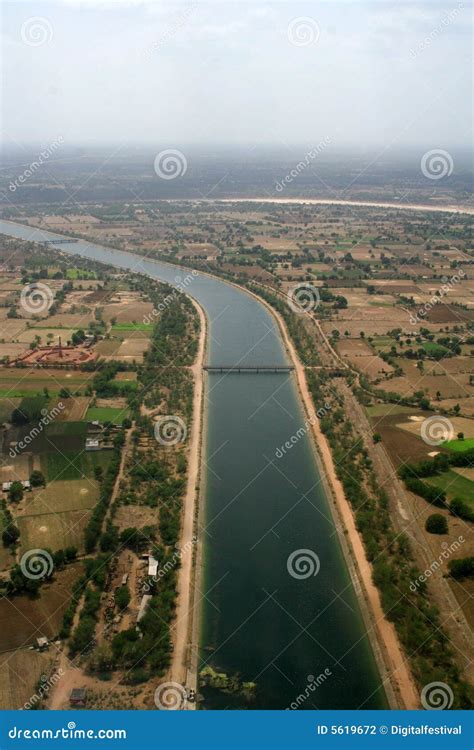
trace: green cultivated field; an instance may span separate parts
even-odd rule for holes
[[[454,498],[458,498],[474,504],[474,482],[460,475],[453,471],[448,471],[439,475],[430,477],[426,479],[428,483],[438,488],[445,490],[449,500]]]
[[[116,424],[122,424],[124,419],[129,418],[129,408],[125,409],[110,407],[92,407],[88,409],[85,417],[87,421],[98,421],[102,423],[109,422]]]
[[[131,322],[124,323],[116,323],[112,328],[112,334],[116,333],[136,331],[149,331],[151,332],[153,328],[153,324],[150,324],[138,322],[135,323]]]
[[[462,452],[474,448],[474,438],[468,438],[463,440],[452,440],[443,444],[443,447],[447,448],[454,452]]]

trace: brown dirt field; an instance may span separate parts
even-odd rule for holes
[[[32,644],[37,637],[44,635],[50,639],[56,637],[61,625],[63,615],[69,603],[72,586],[82,569],[82,563],[74,563],[57,573],[51,583],[46,584],[42,587],[38,598],[32,599],[26,596],[18,596],[10,600],[6,598],[0,599],[0,652],[19,649]]]
[[[0,359],[7,356],[12,360],[16,358],[27,351],[28,347],[24,344],[18,343],[7,343],[1,344],[0,342]]]
[[[117,339],[105,339],[100,341],[99,341],[95,347],[97,354],[104,357],[110,357],[116,353],[122,343]]]
[[[40,345],[43,346],[51,343],[56,345],[60,336],[63,345],[67,344],[67,342],[71,340],[72,335],[76,329],[54,329],[32,328],[26,329],[19,334],[18,339],[19,342],[30,343],[34,340],[35,336],[41,336],[41,341]],[[48,334],[52,334],[52,337],[48,338]]]
[[[124,382],[137,381],[137,372],[131,371],[126,371],[124,372],[118,372],[114,379],[116,381],[120,382]]]
[[[54,328],[56,329],[61,328],[65,330],[68,329],[86,328],[93,319],[91,312],[90,311],[86,313],[79,313],[73,314],[64,312],[53,315],[44,320],[42,325],[46,325],[50,328]],[[57,331],[58,335],[60,335],[60,331]]]
[[[133,517],[133,525],[137,528],[142,528],[148,525],[156,525],[159,520],[159,513],[157,508],[151,508],[147,506],[129,505],[120,505],[114,518],[114,523],[122,530],[130,526],[131,520]]]
[[[140,338],[127,338],[123,341],[113,357],[110,357],[113,359],[129,361],[135,360],[138,362],[143,362],[143,353],[149,348],[149,339],[145,338]]]
[[[449,416],[449,420],[453,426],[455,434],[459,432],[464,432],[466,438],[470,438],[474,437],[474,420],[466,419],[462,417]],[[403,417],[399,419],[398,427],[404,431],[419,436],[422,422],[411,420],[413,421],[405,420]],[[430,415],[425,415],[423,418]]]
[[[26,320],[20,319],[5,319],[0,322],[0,338],[7,342],[11,342],[16,340],[21,332],[26,329]]]
[[[40,653],[36,651],[22,650],[14,652],[6,652],[0,656],[0,706],[2,710],[21,710],[25,704],[30,702],[37,689],[38,682],[43,674],[49,677],[53,663],[54,657],[52,653],[48,652]]]
[[[461,399],[444,399],[438,402],[440,407],[444,409],[452,409],[458,402],[461,407],[461,411],[463,415],[473,417],[474,415],[474,397],[470,397]]]
[[[459,306],[447,305],[443,303],[440,303],[433,306],[429,311],[426,318],[432,323],[463,323],[471,321],[474,319],[474,310],[465,310]]]
[[[374,431],[380,434],[382,438],[382,442],[394,465],[397,469],[401,465],[408,462],[415,463],[429,458],[429,453],[435,450],[432,446],[428,446],[420,439],[419,435],[414,434],[401,429],[399,425],[402,420],[400,413],[381,417],[374,417],[370,418],[371,425]],[[433,414],[427,412],[423,414],[414,410],[413,414],[422,416],[425,418]]]
[[[35,516],[40,524],[43,514],[57,513],[89,509],[95,505],[99,496],[99,484],[94,480],[80,480],[58,480],[48,483],[45,488],[38,488],[29,493],[25,494],[22,506],[21,517]]]
[[[33,549],[43,549],[47,547],[54,552],[69,546],[75,546],[81,553],[84,548],[84,531],[90,516],[90,510],[57,512],[34,516],[23,516],[16,519],[20,532],[21,548],[23,552]]]
[[[470,524],[449,514],[449,511],[442,508],[435,508],[421,498],[411,493],[407,493],[421,533],[423,537],[425,549],[429,550],[429,556],[433,561],[439,559],[445,549],[458,539],[461,546],[453,552],[447,560],[440,558],[441,568],[446,575],[448,571],[448,560],[474,555],[474,541]],[[474,590],[474,581],[461,581],[457,582],[447,579],[470,625],[474,626],[474,601],[472,597]],[[425,527],[426,518],[434,513],[438,513],[444,516],[448,523],[448,534],[438,535],[426,532]]]
[[[130,323],[134,321],[141,323],[143,319],[151,314],[154,308],[152,303],[144,302],[132,297],[128,302],[123,301],[119,303],[108,303],[104,309],[103,314],[104,320],[109,321],[115,317],[118,323]]]
[[[65,406],[56,418],[56,421],[80,421],[84,418],[91,399],[90,397],[76,397],[72,398],[66,398],[58,399],[51,408],[52,408],[60,402]]]

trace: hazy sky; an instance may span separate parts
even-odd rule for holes
[[[2,0],[2,141],[49,143],[60,136],[68,144],[121,142],[165,144],[178,147],[187,143],[314,144],[328,137],[334,146],[347,144],[376,145],[394,141],[398,144],[448,147],[470,144],[471,70],[470,4],[426,2],[299,2],[282,0],[278,2],[182,0],[55,0],[40,2]]]

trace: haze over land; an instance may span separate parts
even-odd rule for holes
[[[143,0],[57,0],[34,2],[3,2],[3,143],[49,143],[61,135],[68,147],[77,143],[131,143],[184,149],[187,144],[243,144],[249,149],[270,143],[283,150],[295,143],[308,149],[329,136],[333,152],[346,145],[369,147],[419,145],[448,148],[470,145],[470,58],[469,3],[331,2],[155,2]]]

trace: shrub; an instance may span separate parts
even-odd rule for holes
[[[425,524],[425,528],[429,533],[436,534],[448,534],[448,524],[446,519],[443,515],[439,514],[431,514],[427,519]]]

